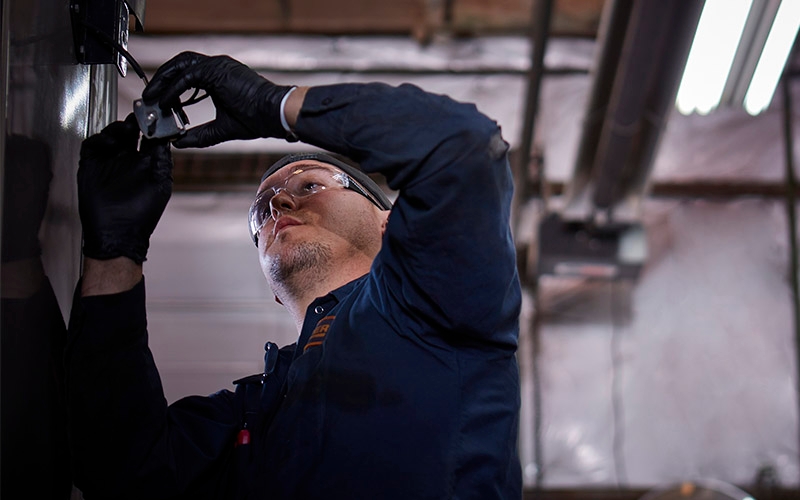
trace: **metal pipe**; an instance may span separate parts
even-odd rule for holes
[[[512,210],[513,217],[512,224],[515,229],[518,223],[520,207],[528,195],[526,187],[529,183],[529,167],[535,132],[535,123],[538,111],[542,77],[544,72],[544,62],[554,1],[550,0],[538,0],[531,12],[530,34],[531,44],[531,62],[528,74],[528,83],[520,149],[517,156],[514,174],[516,185]],[[531,327],[532,363],[531,374],[533,381],[531,399],[534,407],[533,428],[533,457],[536,469],[535,488],[537,492],[542,490],[544,474],[543,466],[544,462],[541,432],[542,423],[541,398],[541,386],[538,360],[539,356],[540,326],[539,311],[537,307]],[[533,297],[538,307],[538,286],[534,284]]]
[[[599,51],[594,66],[595,74],[583,121],[582,132],[568,193],[569,199],[577,196],[585,187],[589,181],[597,152],[604,120],[614,83],[618,65],[633,7],[633,0],[613,0],[605,4],[598,36]]]
[[[661,137],[675,102],[682,75],[684,70],[693,38],[704,3],[700,1],[693,2],[683,2],[679,4],[687,10],[681,17],[684,21],[680,23],[678,29],[680,33],[675,36],[672,43],[673,49],[665,52],[662,63],[665,67],[665,74],[671,76],[659,80],[647,104],[641,130],[641,137],[633,154],[632,163],[646,166],[636,170],[623,188],[630,190],[644,186],[652,171]]]
[[[647,180],[659,138],[678,87],[677,83],[687,55],[702,4],[699,0],[676,2],[663,2],[659,0],[643,0],[635,4],[631,16],[609,104],[591,171],[596,186],[592,197],[594,208],[601,210],[610,210],[632,192],[631,179]]]
[[[648,85],[655,70],[653,60],[658,58],[660,46],[664,35],[653,29],[658,25],[652,21],[662,20],[669,6],[657,1],[645,0],[636,3],[630,17],[629,24],[616,73],[613,77],[614,84],[597,144],[592,170],[592,176],[595,185],[592,200],[595,209],[604,210],[611,209],[618,198],[620,177],[628,162],[632,144],[638,132],[649,90]]]
[[[520,146],[514,168],[515,191],[512,206],[512,228],[517,229],[520,208],[524,200],[528,198],[526,187],[529,183],[529,167],[535,132],[535,122],[538,112],[539,98],[542,78],[544,71],[544,61],[554,0],[537,0],[531,12],[530,32],[531,61],[527,74],[528,83],[525,100],[525,108]]]

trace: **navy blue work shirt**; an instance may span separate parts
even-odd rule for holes
[[[207,397],[191,396],[167,406],[147,341],[144,282],[122,294],[75,299],[66,356],[69,417],[75,482],[88,498],[427,499],[520,499],[521,475],[517,452],[519,385],[516,357],[520,292],[509,220],[512,185],[505,143],[496,124],[472,106],[407,85],[345,84],[310,88],[295,127],[300,140],[356,160],[367,173],[381,172],[399,195],[390,216],[381,251],[368,274],[316,300],[309,306],[298,342],[279,351],[268,343],[264,374],[240,379],[235,392],[224,390]]]

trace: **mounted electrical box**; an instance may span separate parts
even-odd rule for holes
[[[599,225],[592,222],[564,220],[558,213],[552,213],[539,224],[538,239],[538,276],[547,275],[579,277],[608,280],[637,278],[647,256],[646,232],[639,222],[619,223],[609,222]]]
[[[143,30],[145,7],[145,0],[71,0],[70,4],[75,52],[78,62],[84,64],[115,64],[121,75],[125,76],[127,72],[127,60],[123,54],[127,50],[128,34],[131,13],[136,18],[135,25],[137,31]]]

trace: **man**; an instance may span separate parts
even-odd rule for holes
[[[142,265],[150,236],[169,198],[171,187],[169,148],[163,143],[143,140],[137,152],[138,131],[131,119],[113,124],[84,143],[79,174],[80,211],[85,233],[85,271],[75,300],[66,357],[68,397],[75,481],[88,498],[242,498],[303,499],[520,498],[522,481],[516,451],[519,386],[516,359],[520,294],[508,221],[512,188],[505,143],[496,124],[471,106],[406,85],[394,88],[381,84],[344,84],[309,88],[279,87],[233,59],[184,52],[159,68],[143,97],[171,107],[188,88],[202,88],[210,94],[218,111],[214,121],[191,129],[173,144],[178,147],[202,147],[228,140],[261,137],[296,138],[355,160],[366,173],[380,172],[399,194],[393,208],[365,174],[326,155],[293,156],[274,165],[262,180],[250,213],[250,234],[257,246],[262,270],[276,296],[294,318],[299,334],[297,343],[279,350],[267,342],[264,373],[238,380],[236,391],[189,397],[167,406],[147,342]]]

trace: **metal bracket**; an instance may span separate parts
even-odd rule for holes
[[[185,133],[185,128],[188,121],[182,110],[178,112],[171,110],[164,111],[157,103],[147,104],[141,99],[134,100],[134,114],[141,130],[145,138],[151,139],[158,138],[170,138],[177,137]]]

